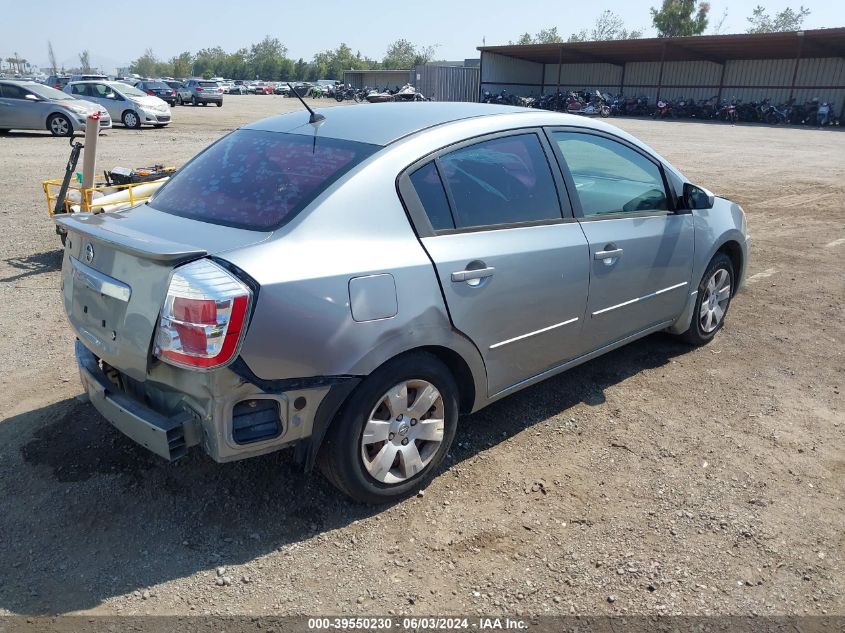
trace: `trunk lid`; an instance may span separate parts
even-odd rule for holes
[[[97,356],[136,380],[145,381],[151,357],[151,348],[161,308],[166,295],[172,270],[179,265],[207,255],[216,255],[264,241],[271,233],[231,228],[159,212],[147,204],[124,211],[94,215],[83,213],[56,217],[56,223],[68,232],[62,274],[62,293],[66,314],[78,337]]]

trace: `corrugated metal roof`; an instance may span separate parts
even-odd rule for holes
[[[479,51],[496,53],[524,60],[549,64],[553,63],[602,62],[616,64],[638,61],[689,61],[704,60],[722,63],[728,60],[753,59],[775,59],[796,58],[800,47],[802,58],[845,57],[845,28],[833,28],[780,33],[692,36],[687,37],[659,38],[525,45],[487,46],[479,47]]]

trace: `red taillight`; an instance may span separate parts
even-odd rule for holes
[[[202,92],[205,90],[201,87],[196,87],[196,91],[198,92]]]
[[[154,92],[152,89],[147,89],[146,91],[148,95],[153,95],[153,97],[155,93]]]
[[[190,368],[209,369],[224,365],[233,359],[244,331],[252,297],[250,289],[224,269],[210,260],[205,259],[196,261],[179,268],[174,272],[161,313],[155,339],[154,354],[166,362],[178,366]]]

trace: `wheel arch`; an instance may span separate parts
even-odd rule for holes
[[[718,247],[714,254],[719,253],[724,253],[730,259],[735,277],[731,296],[735,296],[740,285],[740,277],[742,274],[744,262],[744,254],[739,242],[734,239],[729,239]]]
[[[361,376],[332,387],[319,405],[313,422],[312,433],[308,439],[297,444],[295,451],[295,459],[307,472],[313,469],[317,456],[329,429],[338,417],[342,409],[365,377]],[[428,353],[440,360],[450,372],[458,387],[459,405],[459,414],[469,413],[480,408],[481,400],[477,376],[473,373],[470,362],[457,351],[448,347],[436,344],[419,346],[405,350],[386,359],[373,369],[374,371],[402,357],[418,353]]]

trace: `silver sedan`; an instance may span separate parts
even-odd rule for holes
[[[76,352],[84,386],[95,407],[120,430],[163,457],[175,460],[196,444],[218,461],[230,461],[293,446],[295,458],[307,470],[317,463],[331,482],[358,501],[380,504],[417,491],[438,471],[454,437],[459,417],[648,334],[666,330],[693,345],[705,345],[718,335],[749,261],[745,216],[740,206],[693,184],[647,145],[609,124],[564,114],[483,104],[405,103],[288,114],[260,121],[226,135],[183,167],[147,204],[114,214],[58,218],[68,235],[63,267],[64,305],[77,337]]]
[[[92,114],[98,113],[100,129],[107,129],[112,127],[111,118],[106,110],[91,102],[78,100],[54,88],[30,81],[0,80],[0,134],[12,129],[27,130],[48,130],[53,136],[69,136],[76,132],[84,132],[88,117]]]

